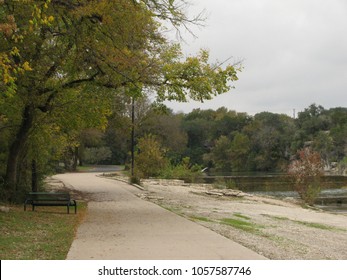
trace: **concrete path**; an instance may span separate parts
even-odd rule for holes
[[[88,204],[88,213],[85,221],[81,224],[66,259],[88,260],[86,259],[109,260],[124,259],[122,260],[144,260],[149,259],[168,260],[221,259],[249,260],[264,259],[264,257],[204,227],[162,208],[157,205],[139,198],[134,194],[142,192],[128,184],[109,179],[98,177],[95,173],[58,174],[54,177],[62,181],[71,188],[91,194],[91,200]]]

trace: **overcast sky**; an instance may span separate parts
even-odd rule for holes
[[[186,42],[182,44],[185,54],[194,54],[201,48],[209,49],[211,56],[211,61],[217,60],[222,61],[232,56],[234,61],[243,60],[244,69],[239,75],[239,80],[233,85],[237,88],[202,104],[197,102],[181,103],[166,103],[176,111],[190,112],[193,108],[214,109],[224,106],[231,110],[248,113],[252,115],[265,111],[293,115],[293,111],[299,112],[313,103],[320,105],[327,109],[334,107],[347,107],[347,0],[190,0],[193,6],[189,8],[189,15],[205,9],[208,17],[205,28],[193,28],[194,33],[198,36],[197,40],[188,34],[182,33]]]

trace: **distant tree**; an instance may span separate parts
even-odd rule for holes
[[[335,156],[334,155],[334,150],[335,148],[333,143],[333,139],[330,134],[330,131],[319,131],[314,138],[312,144],[312,149],[320,153],[321,156],[323,161],[324,165],[329,166],[332,160]]]
[[[151,110],[150,110],[138,129],[137,133],[139,137],[140,137],[146,134],[151,134],[155,135],[158,140],[167,150],[166,155],[170,161],[174,164],[180,163],[182,159],[187,147],[187,143],[188,139],[187,134],[181,127],[182,118],[182,114],[173,114],[171,110],[159,111],[154,105]]]
[[[251,122],[252,118],[247,114],[245,113],[241,113],[234,111],[227,110],[225,107],[221,107],[223,108],[219,108],[216,112],[216,116],[214,122],[215,122],[213,130],[213,139],[217,139],[222,135],[228,136],[231,140],[232,139],[232,135],[237,132],[241,132],[244,127]]]
[[[331,119],[326,115],[326,110],[320,105],[313,104],[306,108],[305,108],[303,112],[299,112],[296,121],[295,119],[297,129],[294,135],[294,140],[292,144],[292,149],[295,154],[296,150],[304,148],[305,143],[312,141],[319,131],[328,131],[331,123]]]
[[[272,171],[285,169],[290,156],[290,152],[291,142],[295,129],[293,121],[289,116],[267,112],[263,112],[255,115],[253,121],[249,123],[249,125],[245,126],[242,132],[247,135],[251,142],[250,157],[250,164],[253,170],[260,171]]]
[[[213,164],[215,170],[218,171],[223,171],[230,172],[232,169],[231,145],[231,142],[229,138],[223,135],[220,138],[216,140],[214,145],[210,153],[204,156],[204,158],[206,162],[211,161]]]
[[[249,157],[251,149],[251,142],[248,136],[244,134],[240,133],[236,133],[231,144],[230,148],[231,160],[232,170],[235,171],[244,171],[249,170]]]
[[[104,147],[106,146],[102,147],[98,147],[86,148],[84,152],[84,159],[86,163],[93,164],[99,164],[108,161],[110,158],[111,160],[112,153],[111,149],[108,147]]]
[[[332,139],[333,143],[333,153],[335,161],[341,161],[345,157],[347,157],[347,108],[337,107],[339,108],[333,108],[327,111],[327,115],[330,117],[331,121],[330,131],[329,134]]]
[[[296,122],[297,129],[292,142],[292,149],[295,150],[300,149],[308,145],[313,145],[314,149],[320,152],[327,166],[333,161],[337,162],[347,155],[347,108],[338,107],[327,110],[320,105],[312,104],[302,112],[299,113]]]
[[[182,128],[186,133],[188,137],[187,149],[185,156],[190,157],[191,161],[197,164],[203,164],[203,155],[209,151],[213,138],[211,138],[211,132],[214,125],[213,121],[200,114],[197,110],[193,110],[193,111],[185,116],[182,121]]]

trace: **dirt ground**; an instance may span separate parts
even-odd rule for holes
[[[250,195],[237,191],[217,189],[210,185],[185,184],[181,181],[173,180],[147,180],[143,182],[144,191],[139,191],[137,195],[143,199],[148,200],[178,214],[194,221],[216,232],[241,244],[270,259],[301,260],[305,259],[314,260],[320,259],[347,260],[347,214],[334,214],[311,208],[303,208],[297,201],[289,200],[280,200],[268,197]]]

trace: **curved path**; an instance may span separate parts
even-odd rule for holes
[[[150,202],[140,199],[135,195],[141,191],[134,187],[125,183],[105,178],[98,177],[96,173],[77,173],[73,174],[61,174],[53,177],[62,181],[70,188],[91,194],[88,204],[88,213],[86,219],[80,226],[66,259],[77,259],[82,260],[91,259],[108,260],[112,259],[135,260],[156,259],[160,260],[191,259],[245,259],[252,260],[266,258],[202,226],[177,215]]]

